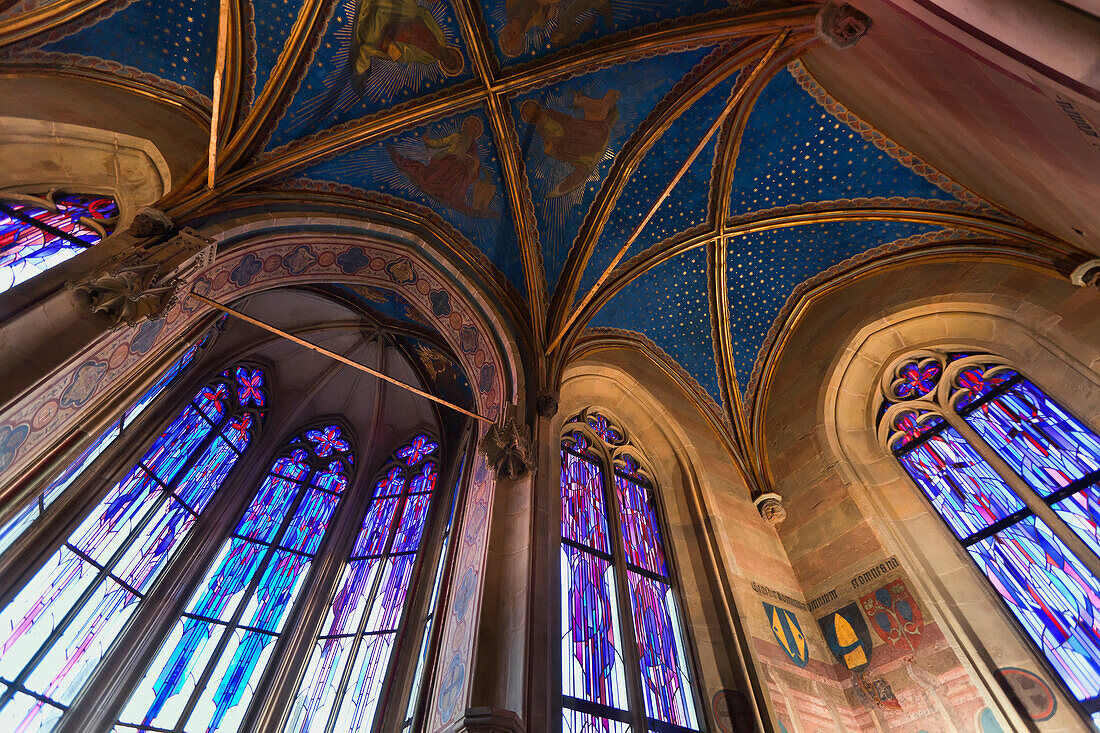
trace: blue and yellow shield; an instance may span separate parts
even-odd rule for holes
[[[872,637],[858,606],[853,602],[818,621],[827,645],[838,660],[851,672],[860,672],[868,667],[872,653]]]
[[[796,618],[792,612],[779,608],[767,603],[763,603],[767,618],[775,639],[794,663],[800,667],[805,667],[809,662],[808,646],[804,635]]]

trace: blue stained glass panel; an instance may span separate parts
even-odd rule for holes
[[[269,632],[276,633],[281,630],[285,615],[295,600],[311,564],[310,558],[294,553],[279,550],[274,553],[246,607],[242,619],[244,625]]]
[[[395,497],[380,499],[375,499],[371,504],[353,548],[352,557],[381,554],[394,516],[399,499]]]
[[[396,455],[400,458],[404,459],[406,465],[412,467],[434,452],[438,447],[438,443],[431,441],[426,435],[419,435],[412,440],[408,445],[403,447],[397,451]]]
[[[628,561],[636,566],[661,575],[667,575],[663,549],[658,530],[657,520],[647,486],[635,480],[616,474],[615,478],[626,556]]]
[[[365,636],[361,639],[352,670],[350,688],[342,701],[336,724],[336,730],[352,733],[364,733],[369,730],[373,722],[395,638],[395,633],[385,633]]]
[[[899,456],[899,460],[959,538],[965,539],[994,523],[1024,508],[1023,504],[1002,479],[953,428],[947,427],[921,444]]]
[[[149,513],[164,493],[158,484],[140,467],[135,467],[97,506],[72,535],[70,540],[75,547],[99,562],[104,562],[122,545],[138,520]]]
[[[260,407],[264,405],[265,398],[264,389],[264,376],[261,370],[252,370],[242,366],[236,369],[235,374],[238,386],[238,400],[241,406],[250,404]]]
[[[348,563],[329,609],[325,622],[322,627],[321,636],[335,636],[355,633],[359,621],[366,606],[367,598],[366,594],[370,590],[381,563],[379,558],[353,561]]]
[[[335,493],[342,493],[346,488],[348,482],[346,476],[342,472],[342,468],[338,463],[331,465],[328,471],[315,473],[310,485]]]
[[[686,728],[697,729],[698,725],[686,662],[686,651],[680,635],[680,624],[673,600],[671,589],[667,584],[627,571],[633,619],[638,647],[643,693],[647,715],[652,718]]]
[[[624,663],[622,658],[621,637],[614,572],[610,563],[596,556],[563,544],[561,548],[562,628],[562,694],[620,709],[627,709]]]
[[[238,452],[243,452],[249,442],[254,421],[252,415],[248,413],[244,413],[229,421],[229,422],[223,430],[222,435]]]
[[[326,530],[329,522],[340,500],[338,496],[314,489],[310,489],[294,514],[280,542],[282,547],[311,555],[315,553]]]
[[[291,455],[278,458],[275,462],[272,472],[280,476],[291,479],[295,481],[301,481],[306,478],[310,470],[308,463],[308,453],[302,449],[291,451]]]
[[[375,497],[393,496],[399,495],[405,486],[405,475],[400,469],[395,467],[388,472],[385,478],[378,482],[375,489]]]
[[[225,627],[219,624],[186,617],[178,621],[145,676],[128,701],[121,718],[124,722],[170,727],[178,720],[188,699],[188,694],[198,683],[198,678],[211,658]]]
[[[429,462],[424,464],[421,468],[419,473],[415,474],[412,478],[412,482],[409,491],[412,493],[420,493],[431,492],[434,490],[436,478],[436,472],[434,463]]]
[[[258,681],[270,657],[276,637],[272,634],[235,628],[212,674],[209,683],[184,727],[186,733],[212,733],[216,731],[238,731],[253,695]]]
[[[1047,496],[1100,469],[1100,438],[1080,422],[1063,410],[1032,383],[1025,379],[966,415],[965,420],[1040,495]]]
[[[71,703],[84,682],[99,663],[116,637],[135,610],[139,598],[109,578],[97,586],[92,594],[80,608],[76,616],[67,626],[60,639],[50,647],[44,659],[40,661],[25,683],[29,690],[65,704]]]
[[[56,212],[37,205],[13,201],[1,202],[6,210],[0,212],[0,293],[73,257],[101,240],[99,233],[79,220],[83,217],[105,221],[117,215],[118,209],[113,199],[106,197],[67,196],[54,199]]]
[[[607,522],[602,490],[601,468],[591,461],[564,450],[562,456],[562,536],[566,538],[606,553],[610,552]]]
[[[187,459],[212,429],[210,423],[199,414],[193,407],[189,406],[169,427],[144,456],[142,462],[149,471],[163,482],[168,483],[172,481]]]
[[[144,594],[157,576],[167,565],[181,541],[194,524],[196,516],[181,503],[171,498],[159,505],[151,519],[129,545],[116,565],[114,574],[137,591]]]
[[[336,702],[341,674],[354,644],[354,636],[342,636],[321,639],[316,641],[301,685],[293,703],[288,721],[284,730],[288,733],[309,733],[314,730],[322,730]]]
[[[393,552],[410,552],[418,549],[431,501],[431,494],[415,494],[408,496],[394,539]]]
[[[236,606],[236,602],[244,592],[263,559],[266,547],[257,543],[238,538],[232,538],[224,544],[218,559],[214,564],[187,607],[189,613],[208,618],[228,620]]]
[[[1100,520],[1100,487],[1094,485],[1076,493],[1052,505],[1053,509],[1090,548],[1094,552],[1100,555],[1100,528],[1098,524]]]
[[[323,458],[333,454],[350,450],[350,445],[341,435],[340,429],[335,424],[321,429],[314,429],[306,432],[306,439],[313,444],[313,449],[316,455]]]
[[[563,733],[630,733],[632,727],[626,723],[596,716],[569,709],[562,709]]]
[[[387,558],[383,562],[381,583],[377,593],[371,600],[371,605],[365,629],[366,633],[395,630],[400,621],[415,561],[415,555],[401,555]]]
[[[1100,695],[1100,619],[1097,614],[1100,604],[1100,583],[1054,534],[1036,517],[1030,516],[1002,531],[969,547],[969,552],[1012,612],[1067,686],[1080,701]]]
[[[208,445],[203,455],[184,476],[175,489],[173,493],[197,513],[201,513],[222,483],[237,460],[238,455],[221,436],[217,436]]]
[[[220,382],[202,389],[194,401],[202,413],[214,423],[218,423],[224,415],[227,408],[228,392],[226,385]]]
[[[236,533],[243,536],[266,542],[272,542],[296,495],[299,485],[291,481],[270,474],[265,480],[237,526]]]

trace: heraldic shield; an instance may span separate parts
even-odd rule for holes
[[[800,667],[805,667],[808,663],[809,659],[807,642],[796,618],[792,612],[779,608],[767,603],[763,603],[767,618],[775,639],[794,663]]]
[[[860,672],[868,667],[872,654],[872,636],[858,606],[853,602],[817,621],[827,644],[839,661],[851,672]]]
[[[920,644],[923,637],[924,618],[916,601],[903,581],[899,579],[891,582],[860,599],[860,605],[876,633],[886,642],[900,650],[915,650]]]

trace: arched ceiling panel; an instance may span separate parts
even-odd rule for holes
[[[563,268],[571,244],[614,158],[637,127],[679,80],[707,54],[705,49],[632,62],[591,73],[517,97],[511,101],[520,145],[530,184],[549,290],[553,291]]]
[[[454,227],[484,253],[504,274],[521,293],[525,292],[522,267],[510,205],[504,190],[499,156],[491,135],[489,122],[483,111],[475,110],[399,134],[382,142],[366,146],[301,172],[301,176],[320,181],[330,181],[407,200],[426,207]]]
[[[451,4],[446,2],[419,3],[414,0],[339,0],[301,85],[269,141],[269,147],[274,147],[304,136],[473,78],[473,73]]]
[[[505,65],[542,57],[550,53],[573,45],[665,19],[689,15],[710,9],[752,6],[754,2],[733,2],[726,0],[482,0],[483,14],[493,40],[494,49]]]
[[[712,331],[707,294],[705,249],[698,248],[651,269],[614,296],[597,314],[590,325],[624,329],[644,334],[679,363],[717,402],[721,403],[711,336]]]
[[[736,77],[731,77],[718,85],[677,119],[648,153],[624,190],[590,257],[581,281],[581,293],[586,292],[602,273],[633,232],[722,111],[730,96]],[[652,245],[683,231],[707,222],[711,177],[718,134],[716,133],[703,149],[625,255],[623,262]]]
[[[730,204],[732,215],[805,202],[862,197],[915,197],[953,200],[952,196],[877,147],[834,116],[803,89],[788,71],[780,71],[768,84],[754,106],[746,127],[736,165]]]
[[[44,53],[74,54],[128,66],[195,90],[209,98],[212,94],[218,31],[218,2],[214,0],[144,0],[134,3],[105,19],[72,35],[46,44],[39,49]]]
[[[267,82],[274,67],[285,45],[295,18],[302,7],[302,0],[252,0],[255,49],[255,93],[259,93]]]
[[[759,232],[731,240],[729,244],[727,283],[729,292],[729,320],[736,369],[742,388],[747,384],[760,348],[773,322],[791,293],[799,284],[835,265],[875,247],[939,229],[923,225],[891,222],[845,222],[809,225]]]

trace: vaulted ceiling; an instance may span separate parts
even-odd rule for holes
[[[814,31],[818,3],[716,0],[224,0],[17,0],[0,14],[0,53],[5,67],[76,76],[197,107],[216,119],[217,160],[211,171],[204,152],[159,205],[178,222],[209,220],[241,206],[286,200],[358,202],[362,210],[426,227],[492,281],[511,308],[518,331],[545,373],[560,369],[574,340],[588,326],[641,332],[680,364],[724,410],[736,433],[744,430],[743,396],[757,364],[775,344],[775,328],[803,290],[824,273],[895,252],[991,242],[1072,259],[1076,250],[948,177],[862,119],[829,94],[800,60],[808,51],[835,56],[853,52],[825,49]],[[226,51],[219,58],[219,21]]]

